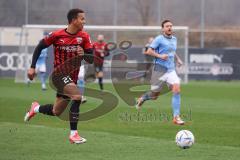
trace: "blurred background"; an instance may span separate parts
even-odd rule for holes
[[[9,76],[13,78],[15,74],[13,68],[5,66],[11,64],[10,59],[15,59],[5,56],[1,56],[1,52],[10,54],[19,52],[19,38],[22,36],[20,30],[22,25],[29,24],[62,25],[67,24],[66,13],[71,8],[82,8],[87,14],[87,25],[107,25],[152,26],[160,26],[162,20],[167,19],[172,20],[175,26],[185,26],[189,27],[188,34],[188,49],[187,60],[189,64],[189,79],[198,80],[206,79],[227,80],[231,80],[240,79],[240,18],[240,14],[239,10],[240,4],[240,0],[198,0],[200,1],[192,0],[123,0],[119,1],[115,0],[93,0],[89,1],[85,0],[0,0],[0,77]],[[139,50],[133,50],[132,56],[141,50],[147,41],[147,36],[142,45],[133,46]],[[8,40],[11,34],[12,39]],[[94,40],[95,34],[92,38]]]

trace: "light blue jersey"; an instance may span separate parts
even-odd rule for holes
[[[159,58],[155,58],[154,63],[154,64],[158,64],[166,68],[168,73],[174,70],[175,70],[175,61],[174,59],[177,47],[177,38],[173,36],[171,38],[163,35],[160,35],[156,37],[151,44],[150,47],[154,49],[156,53],[161,54],[168,54],[168,58],[167,60],[163,60]]]
[[[46,63],[47,56],[47,52],[48,52],[47,48],[46,48],[42,50],[40,55],[37,61],[37,65],[41,65]]]

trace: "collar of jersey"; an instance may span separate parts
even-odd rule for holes
[[[78,32],[74,34],[68,32],[67,29],[68,28],[64,29],[65,32],[70,35],[77,35],[78,33]]]
[[[163,34],[164,37],[168,39],[172,39],[172,35],[170,36],[166,36],[168,35]]]

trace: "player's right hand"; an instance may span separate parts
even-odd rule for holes
[[[36,73],[35,68],[31,68],[29,69],[27,74],[29,79],[32,80],[34,79]]]
[[[160,54],[159,57],[160,59],[167,60],[168,58],[168,54]]]

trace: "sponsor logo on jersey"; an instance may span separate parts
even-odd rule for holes
[[[58,40],[62,43],[64,43],[64,40],[62,39]]]
[[[78,44],[82,43],[82,37],[77,37],[76,39]]]

